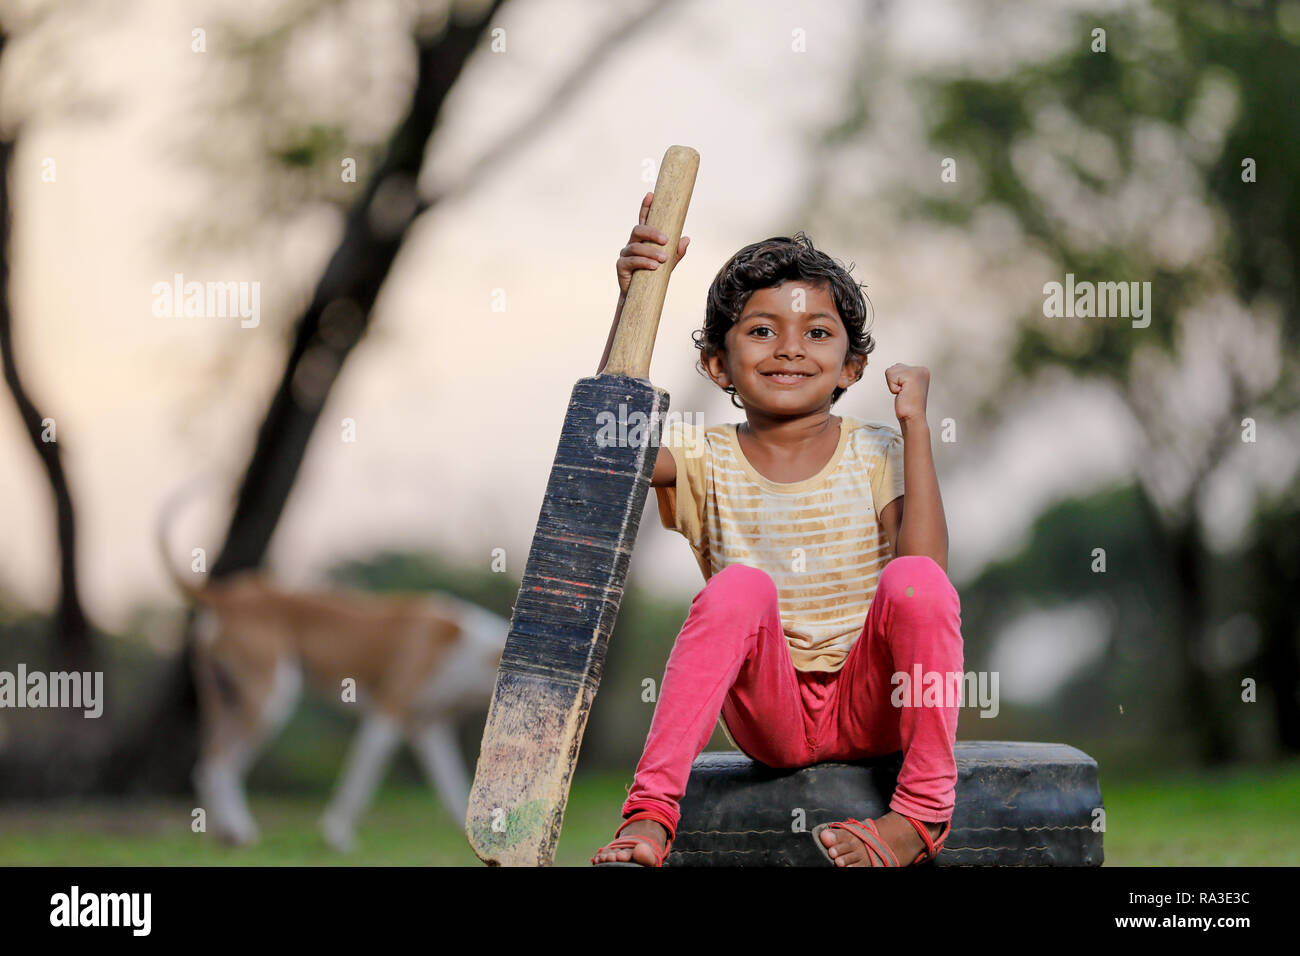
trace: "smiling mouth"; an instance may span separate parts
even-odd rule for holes
[[[812,373],[772,372],[774,373],[760,373],[765,377],[779,384],[799,384],[813,377]]]

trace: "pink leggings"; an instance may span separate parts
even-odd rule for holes
[[[714,574],[695,598],[670,655],[642,757],[623,809],[624,818],[638,810],[654,810],[671,820],[674,835],[692,763],[708,743],[720,711],[732,740],[751,758],[772,767],[787,768],[903,752],[904,757],[890,809],[925,822],[941,823],[951,819],[957,775],[953,753],[959,706],[895,706],[895,673],[912,676],[918,663],[923,674],[956,674],[964,669],[959,596],[943,570],[928,556],[899,556],[882,570],[861,634],[838,672],[807,672],[794,669],[780,618],[776,586],[766,571],[735,563]],[[907,701],[920,700],[921,690],[908,685]]]

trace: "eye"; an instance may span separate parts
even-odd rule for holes
[[[824,339],[834,337],[834,333],[823,327],[814,327],[810,332],[822,333],[815,337],[819,339]],[[759,331],[773,332],[771,328],[767,326],[756,326],[750,330],[747,334],[761,338],[765,338],[769,336],[756,336]]]

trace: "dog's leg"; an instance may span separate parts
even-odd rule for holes
[[[210,612],[200,611],[198,626],[200,647],[195,651],[194,668],[201,720],[201,743],[199,759],[191,776],[199,805],[207,813],[212,834],[221,841],[242,846],[257,840],[256,825],[242,800],[237,767],[246,759],[242,753],[246,736],[240,711],[248,706],[238,684],[224,667],[205,652],[203,645],[212,641],[205,631],[205,625],[211,627]]]
[[[456,738],[453,724],[446,720],[437,720],[418,726],[411,736],[411,744],[432,785],[459,824],[463,825],[467,815],[469,788],[469,780]]]
[[[192,777],[200,799],[211,811],[214,833],[221,839],[241,846],[257,842],[258,831],[246,799],[244,780],[259,747],[282,727],[290,715],[301,688],[301,672],[295,665],[283,660],[276,664],[267,691],[260,693],[251,687],[239,688],[218,662],[206,662],[208,686],[205,720],[208,724],[203,753]]]
[[[353,741],[344,773],[336,792],[321,820],[321,826],[327,842],[339,852],[346,852],[353,847],[355,826],[368,803],[401,738],[400,728],[394,718],[375,712],[366,715]]]
[[[227,745],[220,753],[206,755],[194,771],[193,781],[201,803],[208,808],[212,818],[213,833],[220,840],[237,845],[248,845],[257,842],[258,830],[247,805],[242,786],[243,767],[247,764],[247,748],[237,743]]]

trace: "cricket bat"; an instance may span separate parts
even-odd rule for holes
[[[497,676],[468,804],[466,832],[473,851],[488,865],[547,866],[553,862],[571,780],[590,709],[600,683],[607,646],[618,615],[629,563],[658,450],[648,439],[668,409],[669,395],[648,381],[651,354],[699,162],[696,150],[672,145],[662,161],[647,222],[667,235],[667,260],[656,269],[634,271],[607,362],[596,376],[580,379],[573,388]],[[639,421],[644,441],[610,441],[610,434],[625,435]]]

